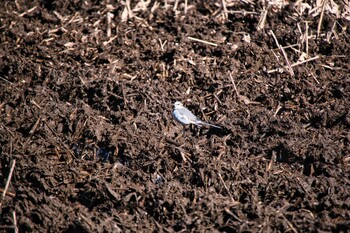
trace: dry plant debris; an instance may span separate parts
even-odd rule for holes
[[[1,182],[0,229],[5,232],[234,232],[242,231],[263,232],[345,232],[349,230],[350,182],[350,69],[350,8],[346,1],[321,0],[311,1],[259,1],[243,0],[192,1],[184,0],[67,1],[16,0],[0,2],[0,177]],[[221,124],[225,130],[217,131],[205,128],[191,128],[184,130],[175,123],[171,115],[172,103],[182,101],[204,120]]]

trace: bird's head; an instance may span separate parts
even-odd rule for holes
[[[183,106],[183,105],[180,101],[176,101],[174,104],[175,109],[182,108]]]

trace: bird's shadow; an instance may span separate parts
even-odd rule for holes
[[[209,138],[213,135],[220,136],[218,137],[223,137],[233,133],[230,129],[226,128],[227,127],[219,126],[222,128],[210,127],[200,127],[192,125],[194,126],[190,127],[190,130],[193,136],[204,135],[206,135],[208,139]]]

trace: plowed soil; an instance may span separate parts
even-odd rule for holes
[[[317,232],[348,232],[350,221],[350,27],[345,2],[339,3],[339,15],[330,8],[333,1],[325,1],[324,8],[305,3],[280,2],[218,1],[166,1],[76,1],[0,1],[0,162],[1,200],[0,231],[9,232]],[[201,119],[219,125],[222,129],[192,126],[184,127],[174,120],[171,114],[174,101],[180,101]]]

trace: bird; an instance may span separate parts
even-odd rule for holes
[[[172,114],[176,121],[177,121],[183,125],[187,125],[192,124],[199,126],[203,126],[204,125],[216,128],[221,129],[221,127],[203,121],[198,118],[189,110],[185,107],[183,105],[180,101],[176,101],[174,104],[174,108],[172,112]]]

